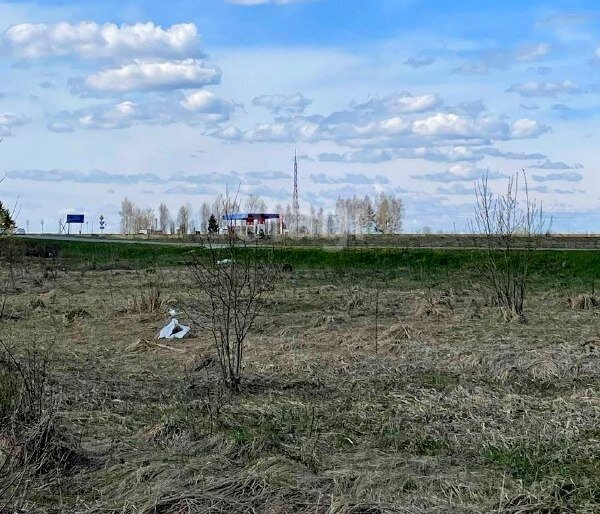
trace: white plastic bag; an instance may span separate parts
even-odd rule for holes
[[[187,326],[179,324],[178,319],[172,319],[170,323],[165,326],[159,333],[159,339],[182,339],[190,332],[191,328]]]

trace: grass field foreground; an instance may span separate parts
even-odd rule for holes
[[[248,341],[243,392],[234,396],[219,387],[218,371],[209,335],[201,332],[177,342],[156,341],[155,334],[168,320],[167,309],[177,308],[181,322],[189,321],[193,283],[184,264],[198,249],[56,242],[52,258],[34,257],[36,244],[22,250],[31,255],[10,267],[5,253],[2,268],[7,302],[0,325],[0,339],[18,355],[33,344],[50,351],[51,386],[58,400],[57,425],[77,450],[77,463],[68,470],[50,469],[27,476],[14,500],[27,512],[263,512],[267,513],[508,512],[597,512],[600,508],[600,308],[580,298],[596,299],[594,282],[600,274],[600,255],[596,252],[538,252],[534,257],[532,292],[527,301],[528,324],[502,322],[480,277],[481,252],[466,250],[347,250],[283,249],[274,251],[274,259],[291,265]],[[151,311],[140,307],[143,297],[160,291],[160,307]]]

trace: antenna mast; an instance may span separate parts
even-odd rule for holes
[[[295,218],[295,228],[296,234],[299,234],[299,217],[300,211],[298,189],[298,174],[297,153],[295,149],[294,168],[294,181],[293,204],[293,214]]]

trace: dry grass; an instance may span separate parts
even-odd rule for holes
[[[571,309],[576,310],[590,310],[600,306],[600,301],[593,295],[586,293],[572,296],[568,299],[568,304]]]
[[[131,298],[140,292],[140,273],[130,271],[66,273],[49,283],[24,282],[8,296],[9,309],[21,318],[0,323],[1,337],[10,345],[54,337],[53,385],[64,396],[57,413],[68,433],[78,438],[84,451],[102,456],[102,465],[84,465],[72,471],[32,476],[21,502],[26,512],[192,513],[196,512],[325,513],[329,514],[415,512],[597,512],[600,508],[600,395],[600,339],[598,309],[569,309],[561,292],[537,291],[530,296],[527,325],[504,323],[476,286],[424,286],[399,278],[374,284],[368,275],[334,275],[294,271],[281,286],[249,338],[242,394],[232,395],[220,387],[210,338],[205,334],[161,345],[153,337],[166,320],[162,309],[127,309]],[[161,295],[171,294],[168,304],[186,313],[190,280],[182,271],[161,271]],[[379,289],[379,349],[375,354],[375,288]]]

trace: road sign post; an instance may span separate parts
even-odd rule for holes
[[[82,226],[85,221],[85,216],[82,214],[68,214],[67,217],[68,232],[70,235],[70,228],[71,224],[79,224],[80,228],[79,232],[81,235],[81,230]]]

